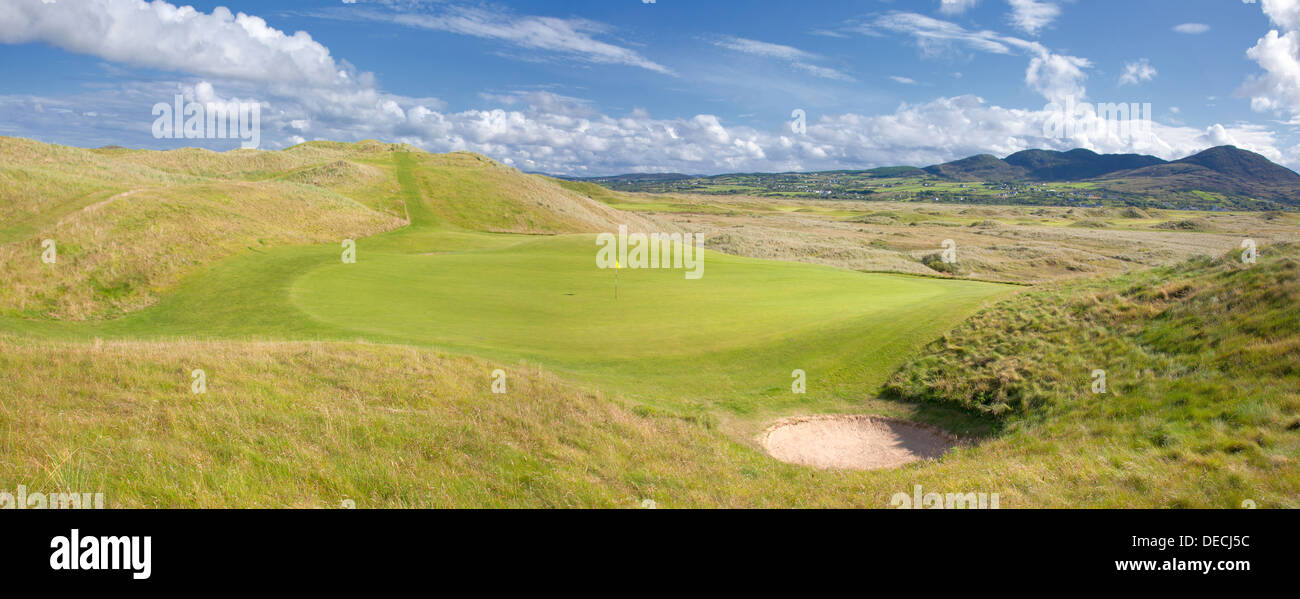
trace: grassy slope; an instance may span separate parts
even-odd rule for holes
[[[768,416],[796,411],[861,409],[940,422],[959,432],[981,428],[981,422],[952,411],[861,400],[915,346],[1004,289],[994,285],[861,275],[833,269],[709,255],[703,281],[687,281],[677,272],[624,271],[627,310],[601,313],[611,273],[594,269],[592,237],[487,234],[460,227],[430,186],[448,181],[422,168],[425,157],[398,152],[384,161],[355,160],[388,172],[401,189],[375,189],[373,199],[394,192],[412,225],[360,241],[357,265],[340,265],[337,245],[289,246],[242,253],[193,270],[154,306],[117,319],[85,323],[0,318],[0,329],[9,331],[0,395],[0,441],[6,449],[0,476],[36,488],[108,487],[114,505],[333,505],[341,494],[370,505],[622,505],[648,495],[667,505],[884,505],[892,493],[907,489],[908,473],[823,473],[777,464],[742,443]],[[508,362],[527,357],[586,381],[580,388],[558,382],[506,398],[487,394],[489,364],[475,360],[473,368],[424,369],[419,363],[457,361],[418,349],[334,343],[304,345],[295,339],[362,339],[472,351]],[[211,393],[196,400],[185,392],[195,363],[209,370]],[[535,330],[527,303],[579,329]],[[808,396],[789,394],[789,372],[798,367],[810,372]],[[481,338],[455,328],[457,315],[487,323]],[[645,358],[652,348],[677,347],[673,363],[657,364]],[[445,398],[420,411],[390,404],[431,395]],[[443,451],[448,434],[477,440],[462,452]],[[275,340],[267,343],[183,341],[178,338]],[[585,290],[567,306],[552,298],[576,288]],[[329,182],[332,163],[303,177]],[[516,218],[505,222],[540,227],[566,224]],[[623,338],[598,338],[600,327],[613,327]],[[615,392],[599,401],[573,393],[598,394],[597,388]],[[800,288],[820,291],[809,299],[795,293]],[[392,302],[399,310],[365,311]],[[721,295],[691,310],[712,291]],[[442,427],[428,446],[430,426]],[[522,305],[520,286],[531,290]]]
[[[359,238],[401,225],[395,217],[379,214],[343,196],[302,185],[274,182],[213,182],[142,190],[86,207],[63,218],[27,240],[0,246],[0,277],[10,283],[0,290],[0,304],[5,312],[24,317],[49,317],[76,320],[120,315],[154,303],[160,295],[193,269],[227,256],[281,245],[311,243],[337,243],[346,238]],[[54,239],[59,254],[55,264],[42,263],[40,239]]]
[[[896,397],[954,405],[1001,416],[1005,433],[986,449],[994,456],[1016,452],[1063,451],[1080,457],[1071,476],[1081,485],[1095,485],[1100,500],[1118,503],[1145,498],[1156,505],[1235,506],[1248,497],[1263,505],[1296,507],[1300,491],[1300,329],[1300,264],[1295,257],[1296,245],[1266,247],[1257,265],[1241,265],[1236,254],[1128,275],[1115,280],[1079,282],[1023,293],[981,313],[928,347],[926,355],[896,373],[885,390]],[[1093,369],[1106,370],[1107,394],[1091,393]]]
[[[474,154],[431,155],[406,146],[369,141],[355,143],[309,142],[281,151],[238,150],[222,153],[190,148],[163,152],[118,149],[87,150],[0,137],[0,277],[9,283],[0,289],[0,314],[20,317],[82,320],[115,317],[153,304],[185,276],[223,258],[288,245],[339,243],[346,238],[358,239],[400,226],[411,205],[402,189],[420,185],[421,236],[409,234],[401,238],[433,252],[444,246],[500,245],[465,231],[507,231],[527,234],[611,230],[619,223],[648,230],[643,218],[624,215],[604,205],[568,191],[543,178],[528,176]],[[43,239],[56,241],[60,261],[56,267],[40,261]]]
[[[491,394],[491,371],[501,365],[466,357],[451,357],[416,348],[353,343],[112,342],[66,343],[0,336],[0,489],[26,485],[30,491],[103,491],[108,507],[336,507],[349,498],[359,507],[546,506],[638,507],[648,497],[663,507],[724,506],[842,506],[887,507],[891,496],[918,483],[934,489],[1003,489],[1003,506],[1027,505],[1008,480],[1030,489],[1042,473],[1012,471],[962,449],[940,464],[921,464],[886,472],[825,472],[778,463],[732,440],[704,418],[693,418],[637,405],[528,368],[506,366],[507,394]],[[206,370],[207,393],[191,394],[191,370]]]

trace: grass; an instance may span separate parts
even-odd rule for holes
[[[1001,250],[1034,268],[1065,268],[1048,231],[1077,236],[1078,263],[1125,251],[1119,231],[1092,232],[1062,225],[1087,217],[1150,227],[1178,215],[1085,214],[1059,210],[829,204],[746,198],[698,200],[635,196],[529,176],[472,154],[430,155],[387,144],[311,142],[280,152],[97,152],[14,142],[5,164],[30,176],[60,154],[88,165],[123,164],[121,181],[100,170],[61,201],[38,206],[18,240],[0,246],[14,275],[0,297],[44,297],[38,311],[0,314],[0,488],[104,491],[111,507],[336,506],[350,498],[360,507],[488,506],[635,507],[648,497],[662,506],[888,506],[891,495],[917,486],[940,492],[997,492],[1003,506],[1237,506],[1248,497],[1264,507],[1296,505],[1298,412],[1295,246],[1262,244],[1261,263],[1248,269],[1223,259],[1033,288],[836,268],[849,250],[920,265],[944,237],[956,238],[964,268],[977,277]],[[757,450],[754,436],[777,417],[818,412],[870,413],[937,424],[968,439],[942,460],[875,472],[824,472],[777,463]],[[680,270],[622,270],[615,302],[612,271],[595,269],[594,232],[655,225],[729,233],[731,245],[777,261],[707,251],[704,279],[687,281]],[[1156,233],[1167,261],[1224,240],[1196,232]],[[1213,216],[1219,230],[1247,224],[1288,236],[1291,221],[1234,214]],[[360,214],[376,227],[345,236],[359,238],[356,264],[342,264],[338,241]],[[60,241],[60,263],[40,266],[32,242],[53,232]],[[1111,391],[1100,399],[1087,392],[1092,368],[1106,368]],[[659,222],[615,210],[600,202],[644,206]],[[207,372],[208,393],[190,394],[190,371]],[[808,394],[790,393],[793,369],[808,373]],[[492,371],[505,369],[508,393],[491,393]],[[149,189],[89,209],[139,181]]]
[[[546,236],[482,233],[457,227],[431,200],[422,158],[399,152],[392,158],[410,226],[360,240],[357,264],[342,264],[338,246],[270,247],[228,258],[186,277],[153,307],[117,319],[76,324],[12,319],[0,322],[0,330],[67,338],[329,340],[359,339],[436,348],[514,362],[525,359],[653,404],[691,413],[717,411],[754,417],[797,409],[845,409],[883,383],[890,369],[908,357],[919,339],[931,338],[1009,287],[986,283],[860,273],[819,266],[769,262],[708,252],[704,279],[687,281],[680,270],[623,270],[620,274],[621,299],[613,301],[612,272],[595,269],[595,237],[581,234]],[[802,368],[812,377],[807,396],[789,393],[790,372]],[[501,169],[484,163],[469,168]]]
[[[117,316],[151,305],[194,268],[237,253],[262,251],[275,246],[308,243],[337,243],[346,238],[359,238],[401,225],[397,218],[380,214],[346,197],[312,187],[280,182],[254,183],[199,183],[144,190],[109,198],[58,220],[35,236],[0,247],[0,275],[7,283],[0,291],[0,313],[29,318],[89,319]],[[46,238],[54,240],[59,251],[55,265],[42,263],[40,240]]]
[[[885,390],[890,397],[964,407],[1000,417],[1005,433],[999,441],[1010,448],[1051,447],[1074,454],[1096,454],[1099,464],[1080,466],[1083,478],[1114,467],[1124,471],[1118,490],[1149,494],[1161,504],[1175,506],[1233,506],[1248,498],[1274,506],[1297,507],[1300,488],[1300,374],[1295,357],[1300,354],[1300,267],[1294,244],[1270,247],[1257,265],[1242,265],[1236,253],[1102,281],[1092,280],[1026,292],[982,312],[929,346],[923,356],[894,375]],[[1105,370],[1106,393],[1093,393],[1094,370]]]
[[[701,400],[744,412],[790,404],[789,380],[792,369],[806,369],[822,392],[797,400],[806,405],[818,398],[859,397],[881,383],[891,367],[907,356],[913,345],[899,340],[933,337],[987,299],[1007,291],[1000,285],[851,272],[823,267],[767,262],[708,252],[704,278],[687,281],[680,270],[622,270],[619,300],[613,297],[613,272],[595,269],[593,236],[569,236],[529,241],[502,249],[429,255],[369,254],[357,264],[325,264],[301,275],[291,287],[292,303],[314,320],[363,335],[511,360],[522,359],[564,369],[653,403],[697,404]]]

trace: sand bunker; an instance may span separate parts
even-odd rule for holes
[[[956,444],[956,438],[939,430],[922,425],[875,416],[835,415],[792,417],[770,426],[759,440],[771,456],[781,461],[826,469],[851,469],[860,470],[890,468],[920,460],[938,457]]]

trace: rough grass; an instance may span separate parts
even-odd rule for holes
[[[826,201],[737,196],[645,194],[593,189],[591,183],[567,184],[620,209],[649,214],[687,230],[703,233],[708,248],[741,256],[822,264],[858,270],[935,274],[922,260],[940,250],[943,239],[956,241],[961,276],[975,279],[1024,283],[1040,283],[1085,276],[1109,275],[1177,263],[1196,255],[1217,255],[1238,247],[1246,237],[1263,244],[1300,241],[1300,217],[1291,213],[1226,212],[1222,213],[1126,208],[1089,209],[1064,207],[1007,206],[979,206],[910,202]],[[1189,220],[1201,222],[1200,228],[1183,228],[1164,224]]]
[[[1294,507],[1300,482],[1300,363],[1300,265],[1294,244],[1266,247],[1257,265],[1242,265],[1236,253],[1128,275],[1114,280],[1077,282],[1022,293],[982,312],[930,345],[923,356],[894,374],[884,391],[888,397],[953,405],[998,416],[1017,443],[1062,452],[1112,451],[1133,472],[1126,484],[1155,493],[1155,485],[1172,485],[1180,498],[1172,505],[1202,505],[1207,498],[1265,498]],[[1094,370],[1105,370],[1106,393],[1093,393]],[[1196,494],[1190,494],[1183,479],[1201,485]]]
[[[420,152],[408,154],[415,162],[413,172],[430,208],[437,216],[437,225],[486,232],[542,234],[615,231],[620,224],[639,231],[659,231],[643,217],[618,211],[583,194],[565,188],[549,178],[528,175],[479,155],[465,152],[437,155]]]
[[[0,342],[0,371],[5,379],[0,404],[0,479],[7,487],[23,483],[34,489],[93,489],[104,492],[110,507],[338,507],[349,498],[361,507],[534,506],[635,506],[654,493],[654,481],[675,470],[679,461],[728,452],[708,430],[673,417],[645,417],[593,393],[576,389],[536,370],[508,368],[505,394],[491,393],[494,364],[408,348],[354,344],[125,343],[53,344]],[[206,371],[207,393],[191,393],[191,371]]]
[[[721,432],[712,419],[649,408],[570,383],[533,367],[503,365],[408,347],[350,343],[117,342],[60,343],[0,337],[0,490],[26,485],[30,491],[104,492],[108,507],[340,507],[346,499],[361,507],[640,507],[646,498],[662,507],[887,506],[894,492],[910,492],[913,481],[937,488],[989,488],[988,474],[969,477],[911,467],[889,472],[826,472],[778,463]],[[206,394],[192,394],[192,370],[205,370]],[[504,368],[506,393],[492,394],[493,369]]]
[[[0,275],[7,283],[0,291],[0,315],[78,320],[114,317],[151,305],[183,277],[228,256],[295,244],[338,244],[344,239],[359,239],[418,218],[421,231],[453,234],[457,230],[549,234],[580,231],[614,231],[622,223],[636,230],[661,230],[639,216],[625,214],[566,189],[545,178],[528,175],[469,152],[435,156],[401,144],[310,142],[281,151],[237,150],[221,153],[192,148],[160,152],[122,149],[85,150],[15,138],[0,138]],[[59,259],[53,266],[39,260],[45,238],[55,241]]]
[[[115,316],[153,304],[159,296],[195,268],[237,253],[262,251],[272,246],[311,243],[339,243],[401,226],[398,219],[375,212],[347,198],[315,187],[276,182],[246,183],[207,183],[142,190],[116,195],[72,213],[27,240],[0,246],[0,277],[7,283],[0,291],[0,311],[27,318],[56,318],[77,320]],[[54,264],[41,261],[41,239],[54,239],[58,255]]]

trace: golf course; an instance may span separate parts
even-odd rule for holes
[[[1000,494],[1002,507],[1089,505],[1231,506],[1245,498],[1293,506],[1297,496],[1296,375],[1286,364],[1236,420],[1178,404],[1181,416],[1162,416],[1166,400],[1129,398],[1143,387],[1155,399],[1161,373],[1185,373],[1188,364],[1216,390],[1245,370],[1216,369],[1216,357],[1171,342],[1189,323],[1152,332],[1134,319],[1132,302],[1196,298],[1202,289],[1253,290],[1216,279],[1232,258],[1168,268],[1143,288],[1166,289],[1162,298],[1098,278],[1034,288],[977,276],[916,275],[704,250],[702,278],[686,279],[681,269],[597,268],[597,235],[625,226],[642,232],[690,230],[691,221],[657,214],[671,198],[652,198],[656,210],[637,210],[634,193],[606,199],[466,153],[437,155],[399,144],[311,142],[280,151],[78,149],[0,137],[0,244],[0,478],[33,489],[103,489],[110,507],[333,507],[532,506],[841,506],[888,507],[891,495],[914,488]],[[955,440],[940,456],[885,469],[818,468],[776,461],[762,446],[763,431],[784,419],[828,415],[869,416],[927,427]],[[1276,321],[1232,348],[1273,342],[1298,325],[1285,306],[1296,293],[1295,260],[1289,250],[1265,252],[1253,280],[1261,295],[1234,314]],[[1108,357],[1089,342],[1159,366],[1155,374],[1131,362],[1103,402],[1088,394],[1089,373]],[[1105,316],[1077,298],[1132,294]],[[1134,345],[1108,345],[1102,328],[1123,326]],[[1093,324],[1049,333],[1045,329],[1073,318]],[[1163,444],[1131,443],[1164,426]],[[1225,341],[1252,332],[1224,328]],[[1101,435],[1105,426],[1142,429]],[[853,212],[825,217],[855,223]]]

